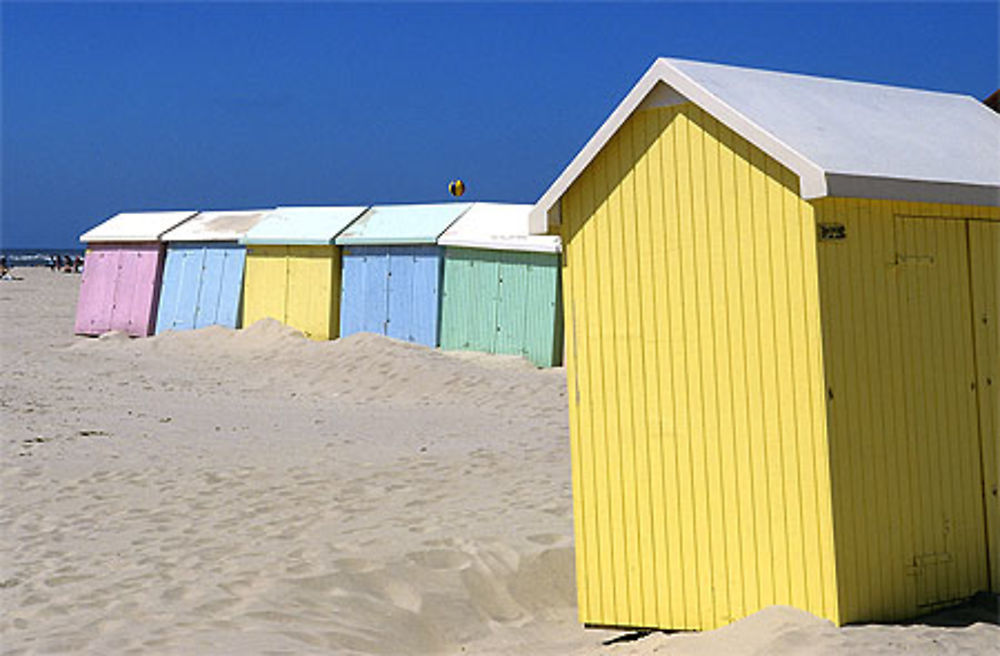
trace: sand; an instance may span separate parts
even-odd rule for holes
[[[865,626],[841,628],[794,609],[772,608],[718,631],[701,634],[659,634],[603,646],[622,632],[586,630],[577,624],[573,576],[572,513],[563,369],[539,370],[516,358],[444,353],[365,334],[318,344],[275,322],[265,321],[238,332],[217,327],[138,340],[113,333],[96,339],[71,336],[79,276],[20,268],[21,281],[0,281],[0,455],[0,649],[1,653],[186,654],[457,654],[1000,654],[1000,628],[973,615],[958,626]],[[954,613],[935,624],[956,623]]]

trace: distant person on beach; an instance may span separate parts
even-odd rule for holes
[[[55,262],[54,271],[62,271],[63,265],[62,255],[57,254],[55,257]]]
[[[8,261],[7,256],[0,256],[0,280],[20,280],[20,278],[16,278],[13,274],[12,269],[8,265]]]
[[[48,266],[50,270],[55,271],[57,266],[56,260],[56,256],[49,256],[48,261]]]
[[[80,273],[83,267],[84,261],[82,257],[78,255],[74,260],[74,273]]]

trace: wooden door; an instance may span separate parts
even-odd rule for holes
[[[909,491],[913,512],[911,574],[915,577],[917,606],[928,608],[962,599],[986,587],[986,576],[978,413],[975,389],[975,350],[968,321],[972,313],[966,220],[915,218],[897,218],[895,226],[897,299],[899,310],[897,330],[906,356],[901,362],[908,442],[900,456],[909,462],[915,487]]]
[[[1000,592],[1000,489],[1000,385],[1000,222],[968,221],[968,228],[973,314],[973,330],[975,338],[976,365],[983,475],[983,490],[992,592]]]

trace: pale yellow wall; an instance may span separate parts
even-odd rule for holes
[[[248,327],[260,319],[269,318],[284,322],[287,299],[287,246],[248,246],[245,266],[242,327]]]
[[[970,262],[973,273],[973,307],[976,342],[979,401],[983,458],[984,493],[987,512],[987,530],[992,591],[1000,594],[1000,222],[969,222]],[[1000,220],[1000,211],[993,211],[993,217]]]
[[[718,627],[772,604],[790,604],[838,622],[814,226],[812,207],[799,199],[795,176],[697,108],[687,105],[637,112],[562,197],[565,311],[580,620],[593,624],[701,629]]]
[[[339,252],[335,246],[309,245],[300,246],[256,245],[248,248],[244,287],[244,327],[264,317],[273,318],[299,330],[312,339],[325,340],[337,337],[339,333],[340,261]]]
[[[337,337],[339,333],[340,267],[339,253],[336,247],[332,246],[290,246],[288,250],[288,297],[286,323],[300,330],[313,339],[324,340]]]
[[[988,588],[986,534],[983,504],[983,464],[995,485],[1000,424],[997,420],[999,381],[986,385],[991,372],[999,371],[1000,338],[997,294],[1000,289],[1000,225],[999,209],[848,199],[826,199],[815,203],[818,222],[845,225],[846,239],[817,242],[828,397],[829,430],[841,612],[845,621],[910,617]],[[988,494],[996,549],[997,498]],[[986,325],[975,326],[974,316],[990,318]]]

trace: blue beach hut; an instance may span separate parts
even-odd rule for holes
[[[431,347],[439,345],[440,295],[443,267],[443,248],[437,245],[438,238],[472,206],[469,202],[440,204],[373,206],[337,237],[336,244],[342,247],[342,289],[340,335],[345,336],[359,332],[370,332]]]
[[[186,330],[218,325],[234,328],[240,327],[241,306],[246,249],[238,241],[268,214],[269,210],[251,211],[223,211],[203,212],[163,235],[162,240],[167,243],[167,248],[155,332],[158,334],[168,330]]]

